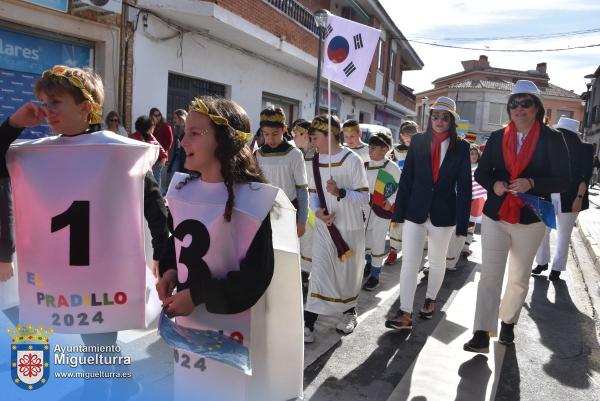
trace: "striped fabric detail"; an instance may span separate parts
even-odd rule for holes
[[[311,293],[311,297],[323,300],[328,302],[341,303],[350,303],[354,301],[358,298],[358,295],[354,297],[346,299],[341,299],[329,297],[316,293]]]
[[[473,199],[485,197],[487,196],[487,192],[475,179],[474,175],[477,168],[477,165],[471,167],[472,177],[472,197]]]

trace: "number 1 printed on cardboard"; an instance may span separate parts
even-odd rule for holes
[[[90,232],[90,201],[74,201],[66,211],[56,216],[52,217],[51,222],[51,233],[56,232],[68,226],[70,227],[69,246],[69,262],[71,266],[89,266],[90,240],[89,242]]]

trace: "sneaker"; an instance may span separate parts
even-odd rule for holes
[[[501,322],[501,328],[498,341],[501,344],[508,346],[512,346],[514,343],[514,324],[506,324],[508,323]]]
[[[561,272],[559,271],[552,270],[550,273],[549,278],[549,280],[554,281],[559,280]]]
[[[435,311],[435,300],[428,298],[426,298],[425,302],[419,313],[421,318],[426,319],[431,319]]]
[[[429,266],[427,263],[426,265],[422,267],[420,271],[425,275],[428,275],[429,273]]]
[[[463,349],[466,351],[480,353],[489,353],[489,346],[490,338],[488,332],[479,330],[474,332],[474,334],[471,340],[463,345]]]
[[[340,322],[337,324],[336,329],[339,332],[346,334],[352,333],[357,325],[357,313],[344,313]]]
[[[412,330],[412,313],[405,312],[399,309],[393,319],[386,320],[385,327],[388,328],[402,331],[407,330]]]
[[[540,265],[539,264],[532,270],[532,274],[536,274],[536,275],[540,274],[544,271],[548,269],[548,264]]]
[[[370,275],[372,266],[370,262],[367,262],[364,267],[364,271],[363,278],[369,277]]]
[[[391,265],[395,263],[397,259],[397,253],[396,251],[392,249],[389,253],[385,261],[384,262],[385,265]]]
[[[307,327],[304,327],[304,343],[313,343],[315,340],[314,331]]]
[[[379,278],[371,276],[370,276],[366,283],[362,286],[363,290],[368,291],[372,291],[378,287],[379,287]]]

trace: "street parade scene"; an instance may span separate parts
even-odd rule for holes
[[[0,401],[293,401],[437,401],[600,400],[600,4],[594,0],[506,1],[498,4],[453,0],[442,3],[382,0],[2,0],[0,12]]]

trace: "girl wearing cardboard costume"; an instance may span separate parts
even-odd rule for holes
[[[312,142],[318,153],[312,160],[313,175],[309,186],[311,207],[317,216],[313,246],[312,268],[305,311],[305,342],[314,342],[314,325],[319,314],[332,315],[342,314],[342,319],[335,328],[347,335],[353,331],[357,323],[356,305],[361,286],[365,245],[365,236],[362,209],[368,202],[368,184],[365,171],[360,157],[349,149],[339,145],[340,125],[337,117],[331,116],[331,138],[328,134],[328,116],[320,116],[313,119],[309,132]]]
[[[192,367],[204,357],[178,350],[175,368],[175,399],[230,400],[282,401],[302,395],[302,304],[297,236],[295,229],[295,210],[283,191],[266,183],[246,142],[251,137],[249,118],[241,107],[226,99],[201,97],[191,103],[182,144],[187,156],[185,168],[193,172],[189,175],[178,173],[174,175],[167,196],[172,216],[173,233],[161,264],[161,278],[156,287],[167,313],[177,316],[176,323],[181,326],[202,330],[222,331],[225,335],[234,337],[248,349],[251,357],[252,376],[211,358],[201,362],[206,370],[189,369],[177,362],[187,358]],[[179,291],[172,295],[175,285]]]
[[[260,128],[265,140],[264,145],[260,147],[256,153],[256,159],[259,166],[268,181],[273,185],[283,190],[297,210],[297,233],[299,237],[303,236],[308,215],[308,185],[302,152],[283,138],[286,127],[286,120],[282,109],[267,108],[260,113]]]

